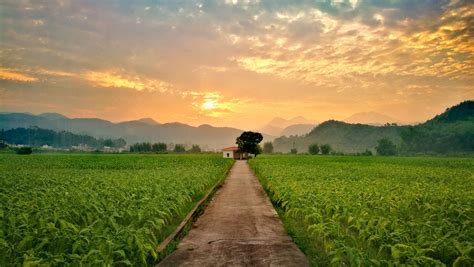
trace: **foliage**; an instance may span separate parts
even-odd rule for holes
[[[193,153],[201,153],[201,147],[200,149],[199,145],[192,145],[192,146],[189,150],[188,152]]]
[[[224,177],[232,162],[215,155],[47,155],[33,155],[26,157],[11,155],[0,155],[0,217],[1,221],[0,250],[0,266],[27,266],[31,265],[50,266],[121,266],[128,265],[143,266],[157,258],[155,248],[177,225],[208,190]]]
[[[281,215],[286,228],[314,265],[321,266],[458,266],[473,266],[474,254],[474,211],[474,196],[473,177],[474,163],[472,159],[453,158],[399,157],[395,158],[373,157],[322,157],[273,155],[251,160],[250,163]]]
[[[309,155],[310,154],[315,155],[319,154],[320,150],[319,146],[317,145],[319,144],[313,143],[315,144],[311,144],[308,148]]]
[[[144,143],[136,143],[130,146],[130,152],[151,152],[153,147],[151,143],[147,142],[142,142]]]
[[[17,149],[16,148],[16,153],[20,155],[27,155],[32,154],[32,148],[30,147],[21,147]]]
[[[35,127],[30,128],[19,128],[7,130],[0,130],[0,139],[11,144],[19,144],[37,147],[44,145],[60,148],[69,148],[73,146],[77,146],[83,144],[93,148],[103,148],[104,146],[115,147],[122,147],[126,145],[125,140],[121,138],[112,140],[113,139],[97,139],[88,135],[79,135],[64,131],[58,132],[51,130],[43,129]]]
[[[378,140],[378,144],[375,148],[376,151],[378,155],[385,156],[389,156],[396,155],[397,153],[397,149],[395,144],[388,139],[385,138]]]
[[[186,152],[185,147],[184,145],[180,144],[176,144],[174,147],[173,152],[178,153],[182,153]]]
[[[263,153],[269,154],[273,153],[273,143],[271,142],[265,142],[263,146]]]
[[[0,150],[5,149],[9,147],[8,144],[7,144],[4,142],[0,140]]]
[[[290,151],[290,154],[297,154],[298,152],[296,148],[292,148]]]
[[[261,153],[261,148],[258,144],[263,140],[263,137],[261,133],[249,131],[246,131],[241,134],[236,140],[236,144],[238,145],[240,151],[245,152],[252,154],[256,156]]]
[[[164,143],[154,143],[144,142],[142,143],[136,143],[130,146],[130,152],[138,152],[142,153],[145,152],[149,152],[162,153],[167,151],[167,145]]]
[[[166,152],[167,150],[167,144],[165,143],[154,143],[151,148],[152,150],[152,152]]]
[[[332,151],[332,147],[328,144],[323,144],[325,145],[321,145],[321,152],[323,155],[327,155]]]

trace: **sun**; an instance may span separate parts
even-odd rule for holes
[[[218,104],[216,100],[214,99],[207,99],[202,103],[201,108],[204,110],[211,110],[216,109]]]

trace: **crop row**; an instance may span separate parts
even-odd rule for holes
[[[286,228],[314,265],[335,265],[390,266],[402,264],[424,266],[474,266],[474,246],[474,161],[470,159],[426,158],[336,157],[286,156],[270,156],[253,159],[250,163],[281,215]]]
[[[88,266],[93,265],[145,265],[157,259],[155,248],[173,229],[198,200],[214,185],[225,176],[226,171],[230,168],[231,162],[214,155],[34,155],[26,157],[11,155],[0,155],[0,162],[0,259],[0,266],[26,265],[31,264]]]

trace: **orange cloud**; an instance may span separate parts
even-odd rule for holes
[[[34,77],[30,76],[14,71],[10,69],[2,68],[0,68],[0,79],[4,80],[8,80],[26,82],[30,82],[37,81],[38,79]]]
[[[171,90],[171,85],[163,81],[152,79],[145,78],[140,76],[135,76],[118,73],[118,71],[107,71],[103,72],[91,71],[85,74],[84,78],[96,86],[104,87],[108,87],[125,88],[132,89],[138,91],[153,91],[166,92]]]

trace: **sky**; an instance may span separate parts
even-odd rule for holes
[[[158,0],[121,1],[69,0],[1,0],[0,5],[0,112],[56,112],[71,117],[98,117],[116,122],[150,117],[161,123],[176,121],[193,125],[207,124],[252,129],[263,125],[274,117],[291,118],[300,115],[316,123],[329,119],[343,119],[355,113],[375,111],[405,122],[420,122],[442,112],[448,107],[474,97],[474,4],[470,1],[446,0],[311,0],[224,0],[220,1]]]

